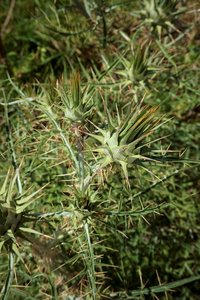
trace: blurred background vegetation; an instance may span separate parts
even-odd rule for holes
[[[75,140],[74,134],[57,106],[59,102],[55,89],[59,84],[68,87],[72,71],[80,72],[81,82],[84,87],[87,83],[94,91],[94,108],[91,121],[101,127],[105,122],[105,117],[102,96],[113,115],[117,106],[120,113],[127,110],[127,106],[133,98],[136,104],[144,97],[144,104],[159,105],[163,122],[171,119],[154,133],[155,138],[164,137],[155,147],[179,152],[186,159],[200,160],[200,108],[199,103],[200,91],[199,87],[200,67],[200,7],[198,1],[171,1],[157,0],[153,1],[71,0],[26,1],[0,0],[0,96],[1,100],[0,111],[0,161],[1,169],[0,180],[2,185],[9,168],[12,164],[11,146],[8,137],[8,126],[5,115],[6,106],[9,119],[9,126],[18,166],[22,160],[21,175],[24,192],[32,185],[31,192],[37,190],[49,182],[44,195],[32,204],[31,209],[36,215],[64,210],[70,198],[72,181],[68,181],[60,175],[73,171],[70,158],[63,145],[60,137],[46,117],[36,106],[32,106],[26,101],[20,102],[21,96],[16,87],[27,97],[37,99],[48,107],[54,108],[59,119],[59,125],[73,144]],[[164,203],[169,205],[158,210],[158,214],[149,214],[145,216],[119,216],[109,217],[93,225],[92,239],[98,272],[102,272],[99,276],[98,293],[102,299],[199,299],[200,289],[199,281],[194,281],[169,291],[153,295],[126,296],[130,291],[146,288],[195,276],[200,275],[200,210],[199,195],[200,189],[199,166],[179,163],[159,165],[152,163],[149,167],[158,178],[143,170],[129,169],[130,191],[119,168],[107,169],[96,182],[100,199],[99,208],[106,210],[119,204],[120,209],[155,207]],[[57,288],[60,299],[91,299],[87,295],[88,282],[82,264],[78,258],[79,247],[75,245],[76,233],[65,216],[35,223],[35,228],[39,231],[54,237],[54,240],[31,236],[32,244],[21,241],[20,252],[30,271],[29,273],[19,259],[15,262],[15,272],[9,299],[51,299],[51,279]],[[3,286],[7,275],[7,254],[1,252],[0,261],[0,290]],[[89,122],[86,130],[94,130]],[[89,141],[88,150],[94,145]],[[45,274],[33,279],[33,275]],[[117,232],[123,232],[125,236]]]

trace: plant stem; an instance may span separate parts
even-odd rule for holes
[[[89,262],[88,259],[88,254],[86,254],[84,250],[83,252],[84,262],[87,270],[89,283],[92,291],[93,300],[96,300],[96,290],[95,275],[94,260],[92,246],[90,241],[90,237],[88,225],[87,220],[84,223],[84,228],[86,236],[88,249],[89,255]],[[77,142],[78,155],[79,175],[79,189],[83,195],[83,197],[86,190],[84,186],[85,171],[84,168],[84,151],[83,153],[84,147],[84,142],[77,124],[75,124],[75,133],[78,137]],[[82,246],[82,242],[79,236],[79,241],[81,246]],[[87,188],[89,185],[88,183]]]
[[[41,107],[40,107],[43,112],[49,117],[52,123],[56,128],[59,131],[60,135],[62,138],[64,142],[67,147],[70,154],[75,164],[76,168],[78,168],[78,163],[75,155],[74,154],[72,149],[69,143],[58,124],[51,114],[45,109]]]
[[[78,157],[79,175],[79,187],[80,191],[84,192],[84,180],[85,176],[84,163],[84,156],[83,149],[84,151],[83,138],[81,136],[80,132],[76,124],[75,129],[75,133],[77,136],[78,137],[77,142]]]
[[[12,157],[12,161],[15,171],[17,172],[18,169],[16,157],[13,143],[10,129],[8,114],[7,105],[5,107],[5,113],[6,125],[8,137],[10,148],[11,153]],[[17,179],[17,183],[19,194],[22,194],[22,187],[20,179],[19,173],[18,171]]]
[[[88,277],[89,275],[89,280],[92,291],[93,297],[94,300],[96,299],[96,289],[95,276],[94,259],[93,252],[90,240],[90,237],[88,225],[87,219],[84,226],[85,229],[87,240],[89,254],[91,265],[91,271],[89,268]]]
[[[142,195],[143,194],[147,193],[147,192],[155,187],[160,184],[167,180],[169,178],[176,175],[178,173],[179,173],[180,170],[175,170],[174,172],[167,176],[165,176],[159,181],[157,181],[155,182],[145,189],[132,196],[132,198],[125,201],[125,204],[127,204],[131,203],[132,199],[135,198],[136,198]]]
[[[14,255],[11,251],[9,254],[9,273],[7,278],[6,283],[4,287],[5,289],[4,294],[2,300],[4,300],[8,299],[9,289],[10,291],[10,286],[12,281],[14,270]]]
[[[91,246],[89,232],[87,220],[84,224],[85,233],[86,233],[88,249],[89,253],[89,260],[88,259],[88,255],[87,250],[85,250],[80,236],[78,236],[78,240],[80,245],[82,249],[84,263],[86,268],[89,282],[92,293],[93,300],[96,300],[96,291],[95,276],[94,265],[93,254]],[[90,262],[88,261],[90,260]]]

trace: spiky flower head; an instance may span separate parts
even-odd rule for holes
[[[65,91],[64,88],[58,88],[57,90],[60,97],[64,105],[63,110],[67,119],[72,122],[77,123],[81,122],[89,116],[93,105],[91,104],[92,98],[92,93],[88,92],[88,88],[87,86],[82,90],[81,88],[80,77],[79,73],[75,74],[76,73],[73,73],[71,79],[71,87],[70,91]]]
[[[128,182],[128,176],[127,167],[133,165],[133,164],[143,166],[142,161],[151,160],[149,156],[149,152],[158,152],[155,150],[153,150],[148,146],[156,140],[148,141],[144,142],[147,136],[153,133],[156,129],[163,124],[158,124],[162,118],[159,119],[155,118],[158,112],[158,106],[149,107],[151,105],[146,105],[142,109],[140,105],[133,108],[133,102],[129,112],[122,120],[118,119],[118,126],[115,125],[111,116],[105,104],[105,108],[108,125],[108,129],[104,130],[94,125],[98,130],[100,134],[88,134],[97,140],[101,143],[100,147],[93,150],[93,151],[103,153],[104,157],[101,166],[102,167],[114,162],[121,165],[126,179]]]
[[[150,87],[150,85],[149,81],[151,77],[155,72],[159,70],[159,68],[150,64],[151,58],[147,58],[148,47],[144,45],[143,47],[138,46],[131,54],[131,58],[129,60],[124,57],[121,57],[121,62],[123,65],[124,69],[116,72],[119,74],[125,79],[125,81],[124,85],[126,86],[133,83],[134,87]]]
[[[25,240],[29,241],[29,240],[26,234],[31,233],[42,234],[34,230],[25,226],[25,223],[34,221],[36,219],[24,211],[31,203],[37,199],[33,197],[42,189],[35,192],[30,195],[25,197],[24,194],[16,196],[14,192],[15,183],[18,175],[19,175],[18,170],[15,175],[13,173],[7,188],[7,183],[9,176],[9,171],[0,191],[0,253],[3,247],[9,252],[14,252],[23,262],[23,260],[18,249],[18,245],[17,240],[18,237]]]
[[[139,10],[135,12],[131,13],[135,16],[141,18],[139,19],[143,19],[145,24],[150,24],[151,28],[151,30],[155,32],[156,31],[160,34],[162,28],[166,28],[170,27],[174,28],[174,23],[178,15],[182,13],[186,9],[183,7],[184,8],[177,7],[177,4],[181,1],[179,0],[143,0],[139,1]]]

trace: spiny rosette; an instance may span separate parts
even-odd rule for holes
[[[24,194],[18,196],[14,193],[15,185],[16,180],[20,172],[17,169],[15,176],[13,172],[8,187],[7,186],[9,175],[9,170],[4,182],[0,191],[0,254],[2,249],[6,249],[6,251],[15,253],[19,257],[23,262],[23,260],[18,249],[18,245],[17,240],[18,237],[25,240],[30,241],[26,234],[31,233],[42,234],[32,229],[25,226],[25,223],[35,221],[33,220],[37,220],[29,214],[24,211],[30,204],[39,197],[34,197],[41,189],[35,192],[30,195],[25,197]]]
[[[142,161],[148,161],[152,160],[148,153],[153,152],[157,152],[156,150],[150,148],[150,144],[157,140],[148,141],[144,142],[144,139],[155,131],[159,127],[164,123],[159,124],[162,117],[160,119],[156,118],[158,111],[158,106],[151,107],[148,105],[141,107],[141,104],[133,108],[133,103],[132,101],[129,112],[121,121],[118,116],[118,126],[115,125],[111,116],[105,104],[105,109],[108,125],[108,129],[104,130],[94,125],[98,130],[100,134],[88,134],[97,140],[101,143],[100,147],[93,150],[95,152],[103,153],[104,158],[101,167],[103,167],[113,162],[117,163],[121,165],[125,176],[128,182],[128,176],[127,167],[134,164],[143,167]],[[158,152],[162,151],[160,149]]]
[[[93,91],[89,93],[87,85],[82,91],[81,88],[80,77],[79,73],[75,74],[76,73],[73,73],[71,79],[71,87],[70,91],[65,91],[64,88],[58,88],[57,91],[60,98],[64,105],[62,109],[64,112],[66,118],[70,121],[76,123],[82,122],[85,119],[90,115],[93,105],[92,103],[91,105]]]
[[[149,87],[150,89],[150,85],[149,81],[151,77],[156,71],[160,70],[158,67],[151,65],[150,60],[151,62],[152,58],[147,58],[147,52],[149,51],[149,47],[144,45],[145,46],[141,47],[138,46],[135,50],[131,52],[131,56],[129,60],[124,57],[121,57],[121,61],[123,65],[124,69],[116,72],[120,75],[125,79],[124,86],[128,86],[129,84],[133,84],[135,88],[138,87],[143,87],[141,88]]]
[[[184,12],[186,8],[184,7],[177,7],[177,6],[180,1],[181,0],[143,0],[139,2],[139,10],[132,13],[131,14],[144,20],[144,23],[149,24],[151,25],[151,29],[160,33],[161,29],[162,28],[166,28],[170,27],[174,28],[174,23],[178,15]]]

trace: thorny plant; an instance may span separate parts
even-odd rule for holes
[[[117,117],[113,118],[104,100],[103,101],[107,125],[101,127],[90,121],[92,114],[92,109],[95,105],[93,98],[95,88],[81,87],[80,75],[73,73],[69,84],[65,86],[63,81],[56,83],[54,99],[45,96],[49,92],[44,89],[31,97],[27,97],[25,93],[16,86],[10,77],[10,82],[21,97],[21,101],[32,104],[37,111],[41,112],[50,120],[55,132],[59,134],[73,163],[71,183],[68,187],[65,207],[60,211],[45,214],[23,213],[24,209],[36,199],[31,200],[39,191],[25,197],[21,191],[18,197],[13,195],[13,190],[16,180],[19,176],[18,168],[12,176],[8,189],[6,189],[7,177],[0,192],[0,229],[1,233],[0,248],[10,254],[10,271],[3,292],[3,299],[7,299],[13,275],[13,253],[23,260],[18,249],[17,237],[30,241],[23,233],[39,233],[35,230],[25,227],[24,223],[39,219],[48,219],[66,217],[79,245],[79,253],[75,256],[74,261],[82,257],[89,284],[89,295],[98,300],[102,292],[100,286],[99,278],[102,279],[102,273],[97,272],[97,264],[101,264],[101,256],[95,255],[95,247],[92,242],[95,228],[98,223],[106,225],[106,221],[109,216],[128,216],[140,215],[155,212],[159,207],[136,211],[132,209],[125,211],[121,210],[119,206],[104,208],[101,203],[96,177],[110,165],[115,164],[121,166],[129,189],[131,184],[128,177],[129,169],[135,167],[136,169],[141,168],[152,175],[156,176],[149,167],[149,163],[182,162],[193,162],[176,157],[169,157],[166,150],[160,150],[153,147],[155,143],[164,137],[152,139],[155,131],[168,120],[161,121],[163,117],[158,117],[159,106],[143,105],[144,98],[138,105],[131,102],[127,111],[121,118],[117,109]],[[66,130],[60,126],[60,115],[65,120],[76,146],[70,143],[70,134],[66,134]],[[97,145],[85,152],[86,146],[91,140],[95,140],[101,145]],[[101,156],[93,159],[87,155],[88,152],[101,154]],[[58,297],[54,287],[52,291],[54,298]],[[156,292],[159,287],[153,287],[151,293]],[[175,282],[173,286],[180,286],[181,282]],[[14,148],[11,142],[11,149],[14,156]],[[167,290],[170,286],[162,287]],[[127,203],[131,199],[126,199]],[[141,293],[145,294],[145,289]]]
[[[139,268],[141,289],[131,290],[127,283],[115,291],[104,284],[108,267],[113,267],[121,282],[121,275],[110,253],[107,257],[109,264],[104,258],[105,248],[112,253],[118,250],[103,246],[109,233],[122,243],[124,252],[120,254],[122,262],[121,270],[125,270],[123,256],[127,256],[131,263],[130,254],[125,249],[129,242],[126,232],[135,217],[144,218],[148,214],[153,214],[168,206],[168,203],[157,205],[143,206],[140,196],[178,173],[177,169],[171,174],[158,179],[156,171],[158,166],[167,166],[171,163],[194,163],[195,161],[184,159],[174,153],[172,157],[169,149],[157,148],[164,137],[159,135],[159,130],[167,121],[165,115],[159,113],[160,106],[144,98],[139,100],[144,91],[153,88],[150,81],[159,69],[152,63],[154,55],[147,57],[148,47],[135,47],[136,38],[130,39],[126,34],[121,32],[123,37],[131,43],[127,49],[135,49],[128,60],[126,49],[115,61],[110,64],[105,72],[101,73],[95,64],[90,72],[84,68],[84,63],[80,62],[79,66],[88,80],[87,84],[81,82],[79,73],[74,72],[67,79],[66,64],[63,63],[65,70],[62,80],[58,81],[54,79],[49,83],[35,85],[35,90],[18,88],[8,74],[9,81],[14,90],[3,94],[1,105],[5,110],[5,121],[7,133],[8,147],[14,168],[12,172],[8,169],[0,191],[0,250],[3,258],[7,256],[9,263],[4,285],[1,290],[2,299],[5,300],[18,293],[20,298],[28,296],[11,283],[19,277],[16,267],[21,260],[30,274],[20,273],[29,282],[25,285],[33,284],[45,276],[51,287],[51,297],[56,300],[60,298],[73,297],[68,290],[68,283],[75,287],[71,293],[89,299],[98,299],[104,297],[119,299],[134,299],[138,297],[152,296],[157,298],[156,294],[167,291],[199,279],[187,264],[187,267],[192,277],[161,285],[158,273],[159,285],[145,288],[143,282],[141,269]],[[63,37],[83,36],[86,32],[98,34],[99,25],[103,25],[103,47],[107,45],[109,27],[106,18],[109,12],[133,1],[126,1],[106,8],[106,1],[90,1],[84,0],[82,5],[80,1],[74,1],[72,5],[57,10],[52,4],[50,8],[55,19],[55,24],[46,14],[44,28]],[[162,40],[161,33],[177,32],[176,23],[178,16],[186,10],[179,5],[179,1],[149,0],[140,1],[137,9],[129,14],[141,20],[141,27],[146,24],[154,34],[155,40],[166,60],[169,68],[173,65],[178,76],[177,67]],[[33,257],[25,255],[27,244],[35,242],[31,234],[46,236],[49,242],[45,244],[59,260],[54,272],[66,265],[65,278],[70,277],[62,288],[58,285],[59,297],[56,286],[54,275],[40,274],[33,276],[35,269],[29,270]],[[120,106],[129,87],[133,90],[135,98],[127,104],[123,112],[116,106],[116,112],[111,108],[110,101],[100,99],[96,86],[109,89],[112,83],[106,84],[106,76],[113,72],[112,80],[120,78],[118,94]],[[83,30],[70,32],[61,29],[58,12],[77,10],[83,19],[89,20]],[[131,245],[131,257],[140,251],[140,240],[146,239],[148,244],[154,243],[147,234],[137,237],[134,231],[135,239]],[[24,131],[8,120],[16,117],[11,107],[14,107],[22,120],[23,110],[29,115],[30,125],[24,117]],[[141,183],[142,189],[133,195],[136,180],[140,183],[147,172],[154,182],[146,189]],[[37,51],[43,51],[42,63],[55,58],[57,54],[46,58],[46,47],[38,46]],[[37,186],[35,193],[25,187],[30,181]],[[77,271],[75,275],[73,270],[68,272],[68,268],[77,264]],[[140,210],[135,205],[134,198],[140,199]],[[59,41],[53,40],[56,49],[60,49]],[[39,194],[44,187],[46,191],[45,196]],[[17,98],[13,102],[12,93],[17,93]],[[52,236],[44,235],[43,231],[51,232]],[[53,161],[53,164],[45,165],[44,161]],[[112,190],[116,190],[116,200],[112,195]],[[45,173],[40,176],[42,168],[44,163]],[[78,289],[76,278],[81,278]],[[69,58],[70,69],[75,70]],[[44,39],[43,32],[36,32]],[[58,178],[64,178],[62,185]],[[121,219],[126,220],[121,227]],[[33,229],[28,226],[28,222],[32,224]],[[24,164],[28,170],[22,170]],[[63,20],[68,21],[63,13]],[[51,205],[46,205],[50,198]],[[167,44],[172,45],[176,39]],[[17,136],[15,143],[11,140]],[[179,97],[177,92],[172,96]],[[21,156],[25,156],[22,164]],[[119,183],[114,185],[118,177]],[[62,248],[62,255],[58,252]],[[45,289],[45,296],[49,293]],[[48,42],[51,37],[47,35]],[[15,154],[17,149],[19,157]],[[81,49],[76,49],[79,54]],[[120,65],[121,69],[115,70]],[[51,181],[47,186],[46,181]],[[88,23],[92,25],[88,29]],[[28,207],[34,208],[28,211]],[[36,240],[38,247],[40,242]],[[18,133],[23,131],[22,136]],[[27,127],[31,132],[30,136]],[[172,71],[171,76],[175,76]]]
[[[143,0],[139,2],[139,9],[133,12],[132,15],[141,19],[145,25],[149,26],[152,32],[160,37],[161,35],[162,30],[165,29],[168,33],[169,29],[169,28],[176,29],[176,23],[178,16],[186,10],[186,8],[184,7],[178,7],[178,3],[182,1],[179,0]]]

